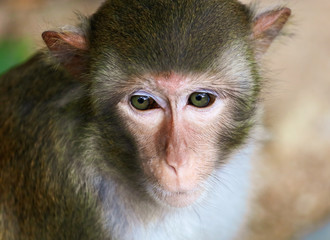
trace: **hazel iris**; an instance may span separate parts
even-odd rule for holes
[[[140,95],[135,95],[133,96],[132,96],[130,101],[132,106],[137,109],[140,110],[146,110],[150,109],[155,108],[158,106],[154,99],[148,96]]]
[[[212,99],[214,99],[213,95],[203,92],[195,92],[191,94],[189,98],[189,104],[199,108],[203,108],[208,106],[212,104],[214,100]]]

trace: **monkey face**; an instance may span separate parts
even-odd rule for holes
[[[131,140],[119,146],[131,145],[118,150],[125,156],[132,154],[131,160],[121,161],[119,170],[124,174],[136,175],[130,178],[141,186],[156,200],[168,206],[181,207],[190,205],[197,201],[216,177],[215,173],[228,161],[230,154],[244,143],[254,123],[254,112],[257,104],[259,88],[259,79],[254,65],[249,62],[243,51],[235,51],[229,48],[206,69],[199,71],[187,71],[183,69],[166,71],[151,71],[152,67],[129,73],[118,74],[112,69],[122,69],[111,62],[101,71],[96,71],[95,81],[92,87],[92,92],[96,99],[103,99],[95,102],[95,110],[104,116],[103,130],[111,129],[110,133],[102,137],[106,140],[118,132],[125,132],[125,139]],[[108,153],[110,165],[115,153]],[[240,49],[249,50],[244,43],[240,43]],[[119,116],[119,121],[114,121],[110,116]],[[118,155],[117,148],[113,150]],[[123,166],[130,170],[125,171]],[[112,148],[111,144],[107,149]],[[120,129],[125,131],[116,131]]]
[[[229,156],[245,142],[254,123],[261,85],[257,60],[267,48],[289,16],[289,11],[285,10],[253,19],[245,7],[237,2],[224,1],[211,7],[208,1],[197,1],[193,7],[173,1],[165,1],[167,7],[157,4],[152,8],[146,8],[137,1],[130,5],[131,14],[127,15],[116,12],[121,6],[110,11],[105,7],[100,9],[100,15],[93,16],[91,23],[90,47],[91,55],[91,86],[92,104],[96,114],[103,115],[102,132],[110,128],[109,133],[102,136],[105,142],[123,132],[126,140],[114,139],[122,142],[119,149],[114,149],[106,156],[110,163],[119,152],[125,156],[132,154],[132,161],[122,162],[125,157],[118,157],[120,163],[113,161],[117,168],[125,167],[131,170],[122,170],[122,174],[135,173],[142,174],[142,181],[150,196],[166,205],[177,207],[187,206],[195,202],[203,192],[214,173],[229,160]],[[101,23],[105,25],[106,33],[98,28]],[[112,119],[118,116],[120,120],[118,124]],[[145,23],[139,24],[141,19],[148,19]],[[115,148],[109,143],[106,149]],[[128,141],[131,147],[123,147]],[[237,14],[231,14],[234,8]],[[100,41],[102,46],[96,47]],[[137,181],[133,176],[131,181]],[[114,114],[112,109],[116,105]]]
[[[172,73],[170,74],[150,75],[136,81],[136,85],[132,88],[132,92],[118,104],[118,110],[129,132],[137,143],[138,154],[143,172],[149,180],[146,187],[149,193],[157,199],[166,204],[176,207],[182,207],[192,204],[203,192],[205,181],[215,168],[220,152],[218,145],[219,131],[221,131],[222,114],[226,108],[226,99],[215,89],[206,85],[201,86],[198,77],[188,76]]]

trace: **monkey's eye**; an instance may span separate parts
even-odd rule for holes
[[[208,93],[202,92],[195,92],[191,94],[188,101],[189,104],[199,108],[203,108],[208,106],[212,104],[214,102],[215,98],[214,96]]]
[[[135,95],[131,97],[130,101],[132,106],[137,109],[140,110],[147,110],[155,108],[158,108],[159,106],[155,101],[154,99],[148,96],[140,95]]]

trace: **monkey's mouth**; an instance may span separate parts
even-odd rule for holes
[[[154,198],[160,203],[167,206],[179,208],[187,207],[193,204],[199,199],[203,192],[201,188],[195,188],[191,190],[179,191],[171,192],[173,191],[168,191],[163,188],[160,186],[154,186],[150,188],[149,187],[149,191]]]

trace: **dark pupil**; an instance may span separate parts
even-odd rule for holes
[[[201,95],[197,95],[195,99],[198,101],[201,101],[202,100],[202,96]]]
[[[145,100],[145,98],[144,97],[140,97],[137,101],[139,102],[137,103],[143,104]]]

